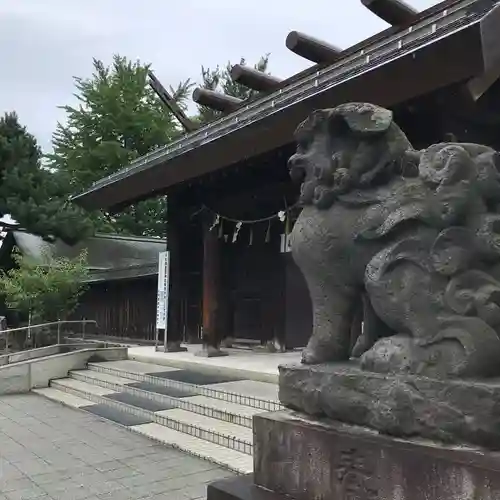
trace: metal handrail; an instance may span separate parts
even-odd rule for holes
[[[26,330],[28,330],[30,338],[30,333],[32,329],[36,329],[51,326],[57,325],[57,342],[59,345],[61,340],[60,335],[60,329],[61,325],[66,324],[80,324],[83,326],[82,335],[82,339],[85,339],[85,324],[94,324],[97,329],[98,326],[97,321],[84,319],[82,320],[63,320],[38,324],[32,324],[21,327],[13,328],[0,331],[0,338],[5,337],[7,341],[6,350],[7,354],[9,351],[8,342],[10,333]]]
[[[476,0],[463,0],[449,8],[425,18],[416,24],[346,57],[341,59],[336,63],[300,79],[286,87],[247,104],[226,117],[221,118],[202,128],[134,160],[126,167],[93,183],[86,192],[90,192],[112,183],[126,176],[133,170],[140,171],[147,164],[176,152],[180,154],[191,146],[197,146],[214,140],[259,118],[267,107],[271,107],[271,114],[283,109],[294,103],[337,84],[341,81],[351,79],[350,73],[373,69],[373,62],[384,56],[397,58],[407,51],[416,50],[415,42],[425,44],[431,40],[447,34],[447,29],[460,30],[467,24],[477,22],[493,6],[486,6],[476,11],[469,10]],[[310,90],[312,94],[305,95]]]

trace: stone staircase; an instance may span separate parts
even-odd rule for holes
[[[67,378],[52,380],[49,388],[33,390],[34,392],[69,406],[92,413],[156,440],[241,473],[253,472],[252,418],[254,414],[281,409],[275,384],[239,379],[218,373],[208,373],[187,369],[180,369],[129,360],[88,364],[88,369],[69,372]]]

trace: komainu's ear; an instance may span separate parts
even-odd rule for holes
[[[295,131],[294,135],[297,142],[303,142],[312,139],[315,134],[319,131],[326,131],[331,122],[331,118],[335,111],[334,109],[317,109],[312,112],[304,121],[299,124]]]
[[[308,119],[312,127],[325,123],[328,123],[331,117],[334,110],[330,109],[317,109],[310,114]]]
[[[335,108],[334,114],[343,118],[350,130],[357,135],[376,135],[381,134],[387,131],[393,122],[393,115],[392,111],[369,103],[346,103]]]

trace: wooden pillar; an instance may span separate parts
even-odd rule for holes
[[[185,351],[188,349],[181,347],[182,337],[181,307],[183,294],[182,277],[181,265],[182,267],[181,230],[182,225],[178,216],[175,215],[175,207],[168,214],[169,219],[167,223],[167,249],[169,253],[170,260],[168,309],[167,352],[174,352]],[[174,203],[171,202],[170,206]]]
[[[203,350],[198,355],[211,357],[216,356],[226,355],[227,353],[220,351],[220,345],[222,338],[222,329],[223,300],[221,272],[222,270],[221,262],[222,240],[218,238],[218,233],[216,229],[209,231],[213,221],[207,219],[204,221],[203,232],[203,299],[202,314],[203,336]]]

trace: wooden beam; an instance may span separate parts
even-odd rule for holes
[[[296,54],[308,60],[319,64],[335,62],[339,57],[342,51],[342,50],[328,43],[297,31],[292,31],[287,35],[286,42],[286,47]]]
[[[281,84],[282,80],[250,67],[239,64],[232,67],[230,74],[233,81],[234,81],[249,88],[260,92],[264,92],[276,90]]]
[[[202,88],[196,88],[193,93],[192,97],[194,102],[212,109],[226,113],[233,111],[242,104],[243,100],[232,96]]]
[[[361,0],[362,4],[378,17],[393,26],[410,25],[418,18],[418,11],[402,0]]]
[[[190,132],[195,130],[198,128],[197,124],[190,120],[184,112],[178,105],[173,98],[151,71],[148,71],[149,82],[148,83],[155,92],[166,107],[168,108],[181,124],[186,132]]]

